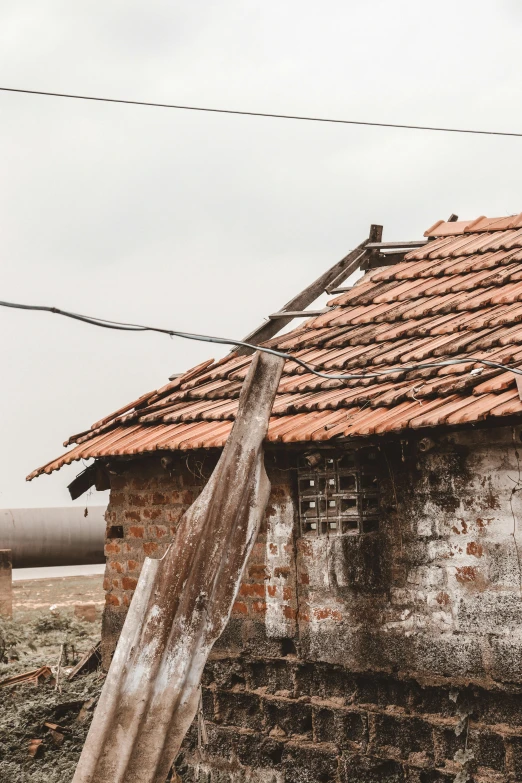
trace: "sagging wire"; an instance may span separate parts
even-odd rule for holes
[[[294,355],[263,346],[239,340],[195,333],[185,332],[163,328],[103,319],[75,313],[50,306],[22,304],[4,301],[0,301],[0,306],[10,308],[32,311],[42,311],[56,314],[102,328],[124,331],[152,332],[185,339],[237,347],[243,347],[279,357],[292,362],[302,367],[315,376],[329,380],[357,380],[371,378],[376,378],[389,374],[452,366],[460,364],[478,364],[495,369],[502,369],[522,376],[522,369],[514,366],[476,357],[455,358],[437,362],[427,362],[404,365],[362,373],[327,373],[317,370],[313,366]]]
[[[338,124],[416,130],[495,136],[522,137],[522,133],[513,131],[499,131],[449,127],[416,125],[373,121],[352,120],[304,115],[298,115],[206,107],[190,105],[170,104],[157,102],[105,97],[81,94],[65,93],[0,86],[0,91],[14,93],[97,102],[190,111],[254,117],[258,117]]]

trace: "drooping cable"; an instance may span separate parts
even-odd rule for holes
[[[522,137],[522,132],[498,131],[407,124],[330,118],[313,116],[285,114],[229,109],[163,103],[159,102],[132,100],[85,95],[7,87],[0,87],[0,91],[5,92],[99,102],[190,111],[256,117],[351,125],[442,132],[451,133],[514,137]]]
[[[10,308],[32,311],[44,311],[59,315],[103,328],[126,331],[153,332],[196,341],[248,348],[277,356],[300,365],[309,372],[319,377],[329,380],[349,380],[375,378],[389,374],[435,368],[439,368],[461,364],[478,364],[496,369],[504,369],[522,375],[522,370],[514,366],[476,357],[455,358],[437,362],[428,362],[404,365],[362,373],[335,374],[321,372],[308,363],[293,355],[267,347],[229,338],[201,334],[115,321],[75,313],[51,306],[29,305],[4,301],[0,301],[0,306]]]

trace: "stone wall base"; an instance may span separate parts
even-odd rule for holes
[[[209,745],[198,745],[197,724],[192,727],[175,766],[182,783],[446,783],[467,780],[477,783],[505,783],[522,779],[522,694],[519,689],[500,689],[445,681],[427,683],[383,673],[354,673],[337,666],[302,661],[295,656],[264,658],[214,651],[204,673],[203,702]]]

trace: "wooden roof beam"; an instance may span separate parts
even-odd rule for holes
[[[292,299],[277,313],[277,317],[266,321],[245,337],[243,341],[257,345],[273,337],[280,332],[282,328],[292,321],[294,317],[291,313],[304,311],[311,304],[324,292],[330,293],[330,289],[340,284],[355,271],[359,268],[367,254],[366,247],[369,243],[381,242],[383,226],[371,224],[369,237]],[[253,348],[240,347],[236,350],[239,355],[247,355],[253,353]]]

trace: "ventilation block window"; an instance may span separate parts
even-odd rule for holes
[[[344,455],[335,457],[313,454],[306,457],[298,471],[299,515],[302,536],[352,535],[375,532],[379,529],[379,470],[380,460],[378,450],[372,447],[367,447],[356,450],[348,451]]]

